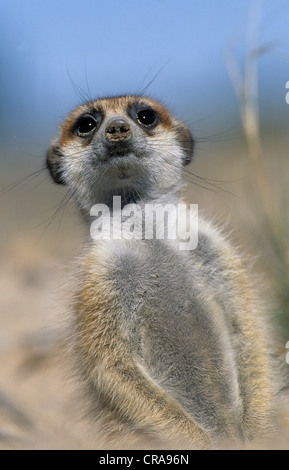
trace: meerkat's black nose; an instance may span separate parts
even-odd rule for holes
[[[107,124],[105,131],[106,140],[111,143],[115,143],[121,141],[129,140],[131,138],[132,134],[131,128],[128,122],[122,119],[111,119]]]

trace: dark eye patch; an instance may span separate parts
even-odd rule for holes
[[[147,109],[143,109],[138,112],[136,116],[137,117],[137,121],[143,125],[147,126],[151,126],[154,124],[155,124],[157,116],[155,111],[149,108]]]
[[[158,114],[149,104],[135,102],[128,108],[128,113],[133,120],[141,127],[148,131],[153,130],[160,122],[160,118]]]
[[[86,137],[90,135],[98,126],[98,122],[96,118],[91,114],[85,114],[78,119],[74,127],[74,133],[79,136],[82,137]]]

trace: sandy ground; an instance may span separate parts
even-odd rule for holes
[[[58,187],[41,175],[31,182],[18,186],[0,197],[1,220],[0,251],[0,449],[74,449],[97,448],[102,444],[92,433],[89,423],[79,417],[78,407],[75,403],[75,386],[70,376],[71,358],[67,356],[62,334],[67,303],[63,293],[72,269],[71,263],[81,252],[83,233],[80,220],[71,207],[67,206],[62,214],[53,215],[57,206],[65,195],[65,189]],[[208,147],[197,151],[196,162],[189,169],[199,175],[219,181],[205,184],[205,188],[189,183],[188,196],[190,202],[199,204],[200,208],[218,221],[227,220],[227,228],[233,231],[233,238],[247,247],[251,246],[258,229],[251,202],[248,197],[246,162],[241,149],[238,156],[232,152],[231,144],[224,144],[223,149],[216,154]],[[15,179],[14,168],[7,168],[1,175],[1,186],[5,187]],[[277,442],[277,447],[287,447],[286,437]],[[18,169],[19,176],[30,172],[25,169]],[[187,181],[192,179],[190,175],[185,175]],[[266,257],[264,252],[256,255]],[[211,184],[217,184],[219,188],[214,188]],[[272,178],[278,177],[271,171]]]

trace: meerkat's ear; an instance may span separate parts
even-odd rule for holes
[[[184,155],[183,161],[183,165],[187,165],[192,160],[194,148],[194,141],[192,136],[189,130],[186,125],[180,122],[179,122],[176,128],[177,136],[180,145],[183,151]]]
[[[54,181],[58,184],[65,184],[62,173],[61,162],[63,156],[60,149],[57,138],[56,140],[53,140],[47,152],[46,157],[46,166],[50,173]]]

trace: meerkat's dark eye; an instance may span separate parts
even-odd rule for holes
[[[137,113],[137,118],[138,122],[146,126],[150,126],[156,123],[156,113],[151,109],[143,109]]]
[[[95,118],[91,115],[88,114],[83,116],[77,121],[74,131],[74,133],[75,133],[81,137],[85,137],[91,133],[97,126],[97,122]]]

